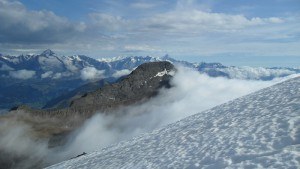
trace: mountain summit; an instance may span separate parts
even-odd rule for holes
[[[41,55],[46,56],[52,56],[56,55],[52,50],[48,49],[44,51],[41,53]]]
[[[119,82],[114,84],[105,86],[97,91],[87,94],[80,98],[73,101],[70,107],[75,110],[81,112],[101,110],[108,110],[119,106],[131,104],[156,95],[159,89],[163,87],[170,88],[170,80],[175,72],[175,68],[171,63],[166,61],[161,62],[153,62],[145,63],[141,65],[130,74]]]
[[[116,82],[112,84],[108,84],[99,89],[81,96],[75,96],[71,103],[68,107],[61,109],[48,109],[44,110],[36,109],[32,109],[27,107],[21,106],[18,108],[14,108],[17,110],[23,110],[38,116],[50,116],[59,118],[73,116],[77,114],[86,118],[90,117],[92,115],[97,111],[104,112],[110,111],[119,108],[117,107],[133,104],[154,96],[158,94],[158,92],[162,87],[171,88],[170,81],[176,71],[174,65],[169,62],[165,61],[160,62],[151,62],[145,63],[141,65],[133,71],[129,75],[122,78]]]

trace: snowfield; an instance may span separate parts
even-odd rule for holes
[[[300,168],[300,77],[298,77],[229,102],[208,110],[189,117],[148,134],[144,134],[131,140],[122,142],[118,144],[48,167],[51,168],[159,168],[268,168]]]

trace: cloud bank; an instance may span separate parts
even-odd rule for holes
[[[38,11],[28,10],[20,1],[14,1],[0,0],[0,18],[1,22],[0,29],[0,34],[1,38],[0,42],[21,43],[29,43],[27,44],[36,43],[48,43],[61,42],[71,38],[72,35],[82,32],[85,28],[85,24],[75,24],[69,21],[65,18],[58,16],[50,11]]]
[[[34,71],[27,70],[25,69],[21,69],[23,70],[14,71],[10,71],[9,74],[11,77],[18,79],[22,79],[24,80],[32,78],[34,75],[35,77],[36,72]]]
[[[76,130],[68,137],[68,141],[66,145],[53,149],[49,149],[46,142],[36,140],[31,137],[30,131],[31,127],[25,124],[17,124],[13,121],[0,124],[0,129],[8,129],[6,130],[0,130],[0,148],[11,153],[19,155],[25,155],[27,160],[21,163],[23,167],[31,168],[37,161],[42,160],[44,165],[56,163],[60,161],[69,159],[85,152],[89,153],[93,151],[110,145],[142,134],[164,126],[177,121],[188,116],[198,113],[247,94],[272,85],[286,79],[297,76],[293,75],[288,77],[275,79],[271,81],[252,81],[233,79],[219,78],[213,78],[190,69],[183,68],[179,68],[171,83],[174,87],[170,89],[161,89],[159,95],[143,103],[139,103],[135,105],[127,106],[113,112],[106,114],[99,112],[85,122],[81,127]]]
[[[198,113],[247,94],[272,85],[293,76],[283,78],[275,79],[271,81],[252,81],[220,78],[213,78],[192,70],[180,68],[172,81],[174,87],[168,90],[163,89],[158,96],[144,103],[126,107],[107,115],[101,113],[97,114],[83,125],[83,127],[76,131],[70,142],[67,146],[66,154],[79,154],[83,152],[90,152],[96,149],[99,149],[122,140],[131,138],[145,132],[147,132],[177,121],[188,116]]]
[[[99,70],[93,67],[85,67],[87,68],[83,68],[81,71],[81,75],[80,76],[82,80],[88,80],[101,79],[105,77],[104,75],[105,71],[106,70]]]
[[[2,23],[0,27],[0,35],[1,51],[8,52],[36,52],[41,49],[50,48],[63,52],[63,54],[70,55],[82,53],[97,57],[101,56],[110,57],[120,55],[161,55],[169,54],[183,57],[190,56],[238,55],[242,54],[260,56],[299,56],[299,40],[298,36],[299,14],[277,13],[273,11],[273,15],[249,14],[243,11],[227,12],[226,10],[236,7],[229,7],[223,2],[211,2],[210,6],[206,2],[176,0],[168,2],[154,1],[150,3],[141,1],[122,1],[114,2],[100,1],[94,4],[107,7],[99,10],[91,10],[75,21],[47,10],[31,10],[26,7],[27,3],[16,1],[0,0],[0,19]],[[224,10],[215,10],[212,4],[226,6]],[[241,7],[239,3],[231,3],[236,6]],[[277,5],[283,3],[277,1],[273,3]],[[265,6],[267,3],[256,2]],[[281,5],[284,11],[285,6]]]
[[[114,73],[113,73],[112,77],[117,78],[127,75],[131,73],[131,71],[127,69],[122,69],[124,70],[117,71]]]

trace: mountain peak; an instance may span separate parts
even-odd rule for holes
[[[167,54],[162,57],[160,58],[165,61],[171,61],[172,62],[177,61],[171,57]]]
[[[51,50],[49,49],[46,50],[41,53],[41,55],[48,56],[52,56],[56,54]]]

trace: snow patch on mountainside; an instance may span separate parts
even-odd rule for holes
[[[197,114],[184,119],[148,134],[144,134],[135,138],[71,160],[49,167],[57,169],[62,168],[227,168],[299,168],[300,162],[300,78],[298,77],[259,91],[244,97],[234,100],[211,109]]]

